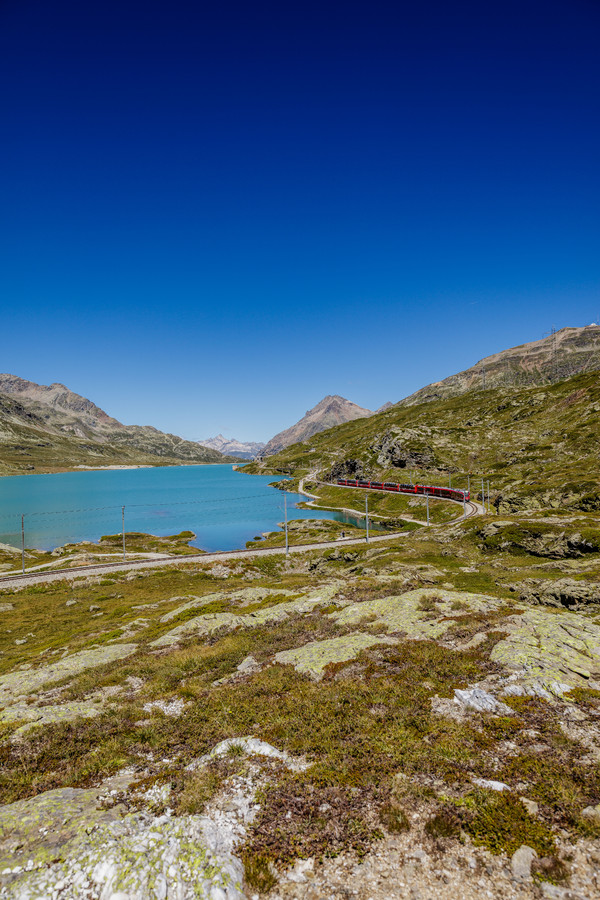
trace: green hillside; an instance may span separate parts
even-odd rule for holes
[[[490,480],[492,502],[500,513],[538,507],[566,507],[590,510],[600,509],[600,380],[596,371],[540,388],[520,389],[501,387],[407,407],[394,407],[373,416],[340,425],[288,448],[262,462],[245,467],[248,472],[285,472],[295,477],[326,481],[346,476],[369,476],[379,479],[447,484],[451,476],[453,486],[466,487],[471,472],[471,488],[476,491],[482,476]]]

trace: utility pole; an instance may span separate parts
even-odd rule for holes
[[[466,518],[466,496],[463,490],[463,518]]]
[[[482,476],[481,481],[481,492],[482,498],[483,510],[484,514],[486,512],[485,493],[484,484],[484,480]]]
[[[487,484],[487,498],[488,512],[492,511],[491,510],[490,501],[490,483],[488,479]]]
[[[125,506],[122,506],[122,535],[123,557],[124,562],[126,558],[125,539]]]
[[[431,525],[430,524],[429,500],[429,493],[426,494],[426,499],[427,519],[427,526]]]
[[[452,487],[451,478],[452,477],[450,471],[449,474],[449,488],[451,488]]]
[[[287,494],[288,493],[284,492],[284,501],[285,523],[285,548],[286,556],[290,555],[289,554],[288,525],[287,512]]]
[[[22,547],[22,573],[25,574],[25,544],[24,521],[24,514],[22,514],[21,519],[21,525]]]
[[[468,473],[468,490],[470,494],[470,473]]]
[[[365,497],[365,504],[366,526],[366,541],[368,544],[369,540],[369,529],[368,506],[368,494],[366,494]]]

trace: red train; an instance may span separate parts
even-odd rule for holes
[[[415,494],[427,495],[462,502],[470,500],[470,492],[452,488],[414,484],[400,484],[388,482],[378,482],[365,480],[347,479],[339,479],[336,484],[340,485]]]

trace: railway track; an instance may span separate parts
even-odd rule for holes
[[[466,506],[470,511],[462,517],[466,519],[476,515],[483,515],[485,510],[473,501],[467,501]]]
[[[454,503],[460,506],[464,506],[465,514],[453,521],[460,521],[485,512],[484,507],[470,500],[464,502],[461,500],[456,500],[452,498],[436,498],[432,496],[431,499],[442,499],[446,502]],[[329,482],[316,482],[326,486],[332,486],[344,490],[362,490],[390,495],[391,491],[381,488],[358,488],[353,485],[343,485],[337,484],[333,485]],[[299,487],[300,492],[303,492],[303,479]],[[425,497],[425,493],[414,496]],[[358,513],[358,510],[352,510],[353,513]],[[402,494],[404,495],[413,496],[410,494]],[[449,522],[444,524],[453,524]],[[314,495],[307,495],[312,497]]]
[[[16,573],[0,576],[0,587],[19,586],[34,583],[44,583],[60,580],[70,580],[78,577],[98,575],[113,572],[156,568],[177,565],[214,563],[234,559],[248,559],[270,555],[286,555],[285,547],[278,548],[258,548],[250,550],[235,550],[182,556],[152,560],[147,559],[94,564],[44,572]],[[289,546],[289,554],[296,554],[321,549],[335,548],[341,545],[360,545],[365,543],[366,538],[354,538],[350,537],[331,541]],[[474,501],[467,501],[465,505],[467,513],[447,524],[453,524],[484,512]],[[396,532],[383,535],[371,535],[368,543],[377,543],[407,536],[407,532]],[[447,500],[462,505],[459,501]]]

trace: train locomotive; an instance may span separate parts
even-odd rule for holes
[[[388,482],[378,482],[358,479],[338,479],[336,483],[342,486],[347,486],[412,494],[424,495],[457,501],[462,503],[470,500],[470,492],[465,490],[436,486],[430,486],[418,484],[403,484]]]

